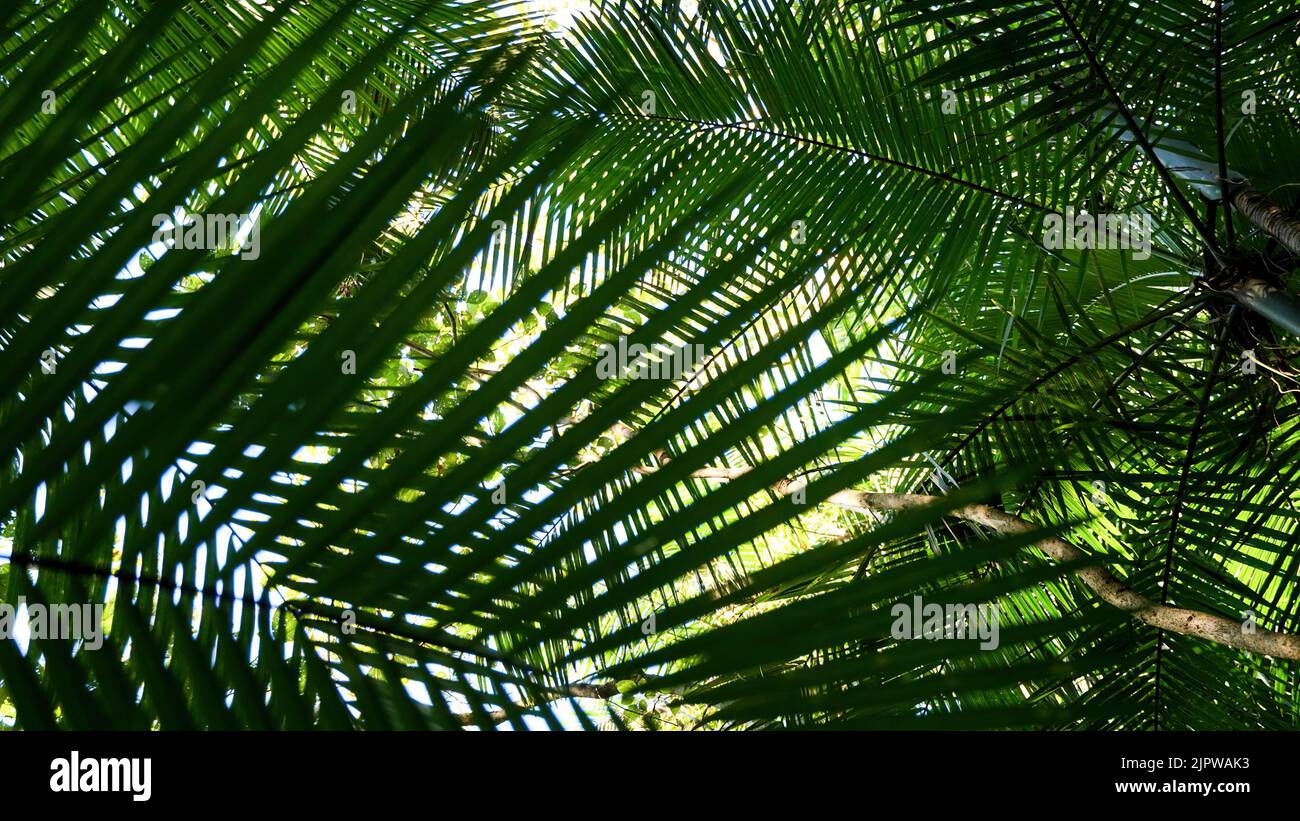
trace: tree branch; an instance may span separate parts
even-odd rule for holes
[[[1175,633],[1194,636],[1230,647],[1273,657],[1300,660],[1300,636],[1259,629],[1247,633],[1244,624],[1218,615],[1161,604],[1146,598],[1105,568],[1093,565],[1074,571],[1075,575],[1102,600],[1149,625]],[[940,503],[941,496],[840,490],[825,500],[843,508],[861,511],[883,512],[913,509]],[[1005,535],[1030,533],[1038,529],[1033,523],[988,505],[972,504],[951,511],[946,515],[982,525]],[[1086,559],[1089,555],[1060,537],[1047,537],[1033,545],[1058,562],[1072,562]],[[714,468],[694,470],[689,476],[702,479],[734,480],[748,472],[749,468]],[[784,480],[772,486],[772,490],[782,496],[790,495],[807,486],[806,480]],[[654,473],[657,468],[643,466],[635,470],[643,474]]]

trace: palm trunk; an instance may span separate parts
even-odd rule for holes
[[[1300,306],[1285,292],[1273,285],[1260,279],[1250,278],[1237,284],[1230,292],[1234,299],[1241,305],[1265,318],[1293,334],[1300,336]]]
[[[1275,239],[1296,256],[1300,258],[1300,221],[1290,216],[1265,195],[1251,188],[1244,176],[1231,170],[1221,171],[1218,164],[1198,147],[1180,140],[1165,138],[1151,144],[1127,128],[1116,126],[1120,139],[1126,142],[1141,142],[1169,173],[1190,186],[1208,201],[1222,203],[1225,195],[1233,208],[1266,234]],[[1249,277],[1231,287],[1230,294],[1238,304],[1260,315],[1293,334],[1300,336],[1300,308],[1287,293],[1262,279]],[[1104,109],[1098,116],[1109,122],[1118,114],[1114,109]]]
[[[1243,185],[1230,195],[1233,207],[1260,229],[1275,239],[1296,256],[1300,258],[1300,221],[1288,215],[1265,195],[1249,187]]]
[[[1232,206],[1253,224],[1280,243],[1293,254],[1300,258],[1300,221],[1290,216],[1263,194],[1243,184],[1234,187],[1229,196]],[[1249,278],[1235,285],[1231,293],[1237,302],[1296,335],[1300,335],[1300,307],[1284,291],[1261,279]]]

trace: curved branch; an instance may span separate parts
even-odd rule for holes
[[[1178,634],[1194,636],[1222,645],[1258,654],[1300,661],[1300,636],[1259,629],[1248,633],[1242,623],[1218,615],[1157,603],[1147,598],[1103,567],[1093,565],[1073,571],[1075,575],[1102,600],[1149,625]],[[824,500],[847,509],[875,512],[901,511],[933,505],[942,501],[940,496],[841,490]],[[989,505],[971,504],[951,511],[946,515],[982,525],[1005,535],[1032,533],[1038,529],[1035,524]],[[1060,537],[1046,537],[1033,545],[1059,562],[1075,562],[1089,558],[1088,554]],[[694,478],[733,480],[747,473],[751,468],[703,468],[688,474]],[[772,486],[772,490],[781,495],[789,495],[807,486],[806,480],[785,480]],[[638,473],[652,473],[658,468],[640,467]]]

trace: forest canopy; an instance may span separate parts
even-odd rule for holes
[[[84,0],[5,4],[0,30],[0,726],[25,729],[775,729],[780,728],[1293,729],[1300,725],[1300,515],[1296,508],[1300,229],[1300,13],[1292,0],[1113,0],[560,2],[368,0]]]

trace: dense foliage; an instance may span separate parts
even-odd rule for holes
[[[1293,0],[846,2],[840,0],[606,3],[571,13],[501,1],[84,1],[8,4],[0,14],[0,592],[9,604],[102,603],[103,646],[20,633],[0,638],[0,721],[21,728],[793,727],[1288,728],[1300,722],[1300,659],[1156,624],[1108,601],[1076,571],[1101,567],[1153,607],[1185,608],[1270,634],[1300,633],[1296,327],[1287,292],[1300,250],[1286,241],[1300,201],[1299,22]],[[999,639],[899,639],[894,606],[919,601],[997,606]],[[1049,247],[1044,226],[1077,212],[1127,214],[1150,227],[1147,248]],[[609,352],[639,345],[700,353],[669,374],[608,366]],[[231,215],[225,232],[158,236],[188,215]],[[961,512],[972,504],[1043,527],[1035,532]],[[1239,206],[1252,191],[1268,199],[1269,224]],[[1078,553],[1045,550],[1050,536]]]

